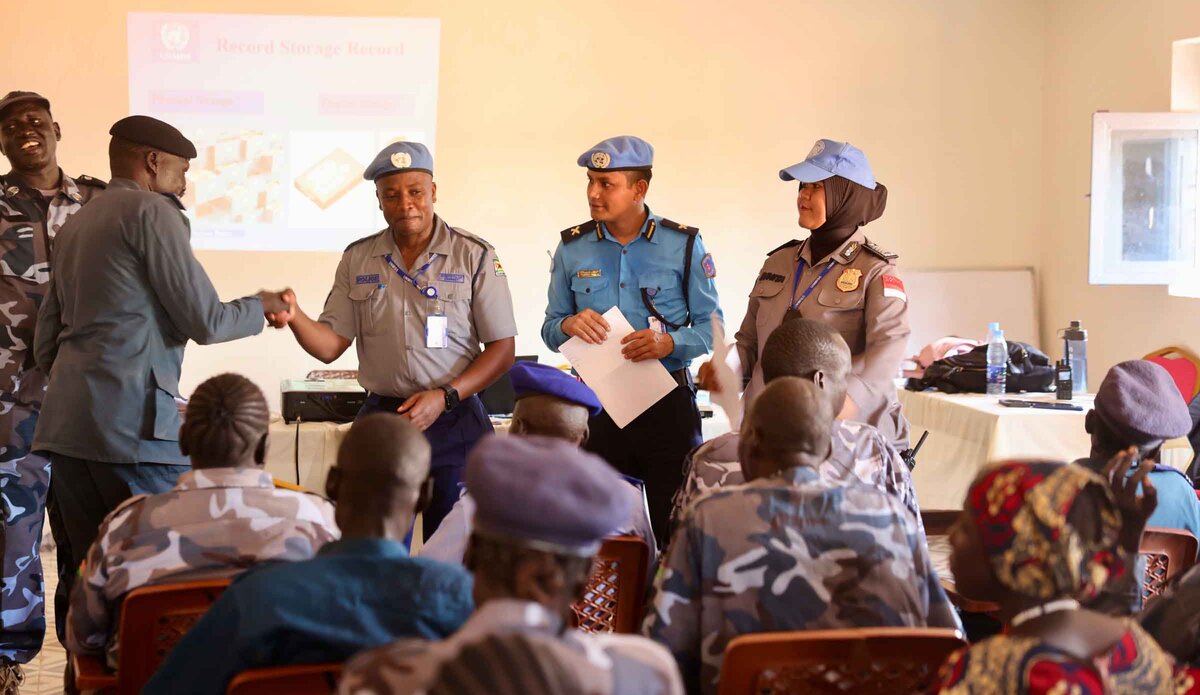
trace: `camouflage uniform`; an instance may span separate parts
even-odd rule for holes
[[[832,455],[818,469],[822,480],[835,484],[856,479],[894,496],[912,513],[924,535],[918,503],[909,469],[897,452],[877,429],[865,423],[834,420],[832,432]],[[685,481],[675,496],[671,519],[673,528],[677,528],[689,504],[705,494],[727,486],[743,484],[744,480],[738,457],[739,434],[732,431],[708,441],[693,451],[685,461]]]
[[[654,597],[643,628],[645,633],[669,648],[680,666],[688,692],[715,693],[725,647],[736,635],[760,632],[865,627],[870,626],[961,627],[932,566],[915,518],[896,498],[854,480],[831,486],[813,468],[797,467],[768,478],[714,492],[691,506],[672,540],[655,582]]]
[[[0,656],[21,663],[28,663],[40,650],[45,631],[44,584],[39,551],[50,479],[49,460],[29,451],[47,381],[46,375],[34,363],[32,345],[37,313],[50,278],[49,251],[51,242],[65,220],[106,187],[102,181],[83,175],[74,180],[63,173],[57,194],[49,199],[27,184],[19,174],[11,173],[0,177],[0,319],[7,330],[0,331],[0,446],[0,501],[5,515],[3,572],[2,635],[0,639]]]
[[[266,560],[309,560],[323,544],[339,538],[332,504],[320,495],[274,488],[270,475],[259,469],[211,468],[184,472],[173,490],[158,495],[133,497],[118,506],[102,523],[71,596],[65,645],[73,653],[102,653],[118,626],[114,611],[120,599],[131,590],[147,585],[233,576]],[[109,648],[110,665],[115,665],[115,641]]]
[[[554,650],[559,658],[568,663],[590,695],[682,695],[683,691],[677,668],[670,656],[661,646],[637,636],[616,634],[590,635],[563,628],[562,621],[539,604],[511,599],[493,599],[482,605],[455,634],[440,642],[408,639],[361,653],[347,664],[339,684],[338,693],[344,695],[404,695],[424,693],[435,680],[441,666],[455,657],[464,646],[494,634],[521,633],[537,638],[543,648]]]

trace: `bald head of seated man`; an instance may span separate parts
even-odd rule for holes
[[[115,664],[116,644],[108,641],[115,632],[117,605],[128,592],[147,585],[235,576],[257,563],[278,560],[296,561],[311,558],[321,546],[338,537],[332,504],[317,494],[276,488],[264,468],[269,411],[264,395],[250,380],[238,374],[221,374],[202,383],[191,396],[180,433],[180,449],[190,457],[194,468],[182,474],[174,488],[161,494],[136,496],[119,505],[102,523],[73,590],[67,624],[67,648],[76,653],[100,653],[109,645],[110,663]]]
[[[711,695],[717,692],[723,651],[733,637],[753,632],[878,627],[959,627],[958,619],[939,582],[917,522],[896,497],[853,478],[829,482],[819,472],[831,454],[833,410],[829,399],[813,381],[791,376],[771,380],[752,404],[742,427],[738,450],[746,483],[718,490],[696,500],[686,511],[666,550],[642,632],[666,646],[679,664],[687,691]]]
[[[515,397],[514,411],[508,433],[517,436],[547,436],[581,447],[588,440],[588,417],[599,413],[602,407],[594,392],[575,377],[555,367],[534,362],[517,362],[509,372],[513,385]],[[468,491],[461,496],[433,535],[420,549],[421,556],[451,562],[462,562],[471,530],[474,502]],[[632,535],[644,539],[651,548],[651,569],[658,554],[641,481],[625,477],[627,483],[620,491],[631,499],[630,518],[610,535]]]
[[[387,412],[362,417],[353,424],[342,443],[327,482],[327,494],[336,501],[336,519],[343,537],[324,546],[313,559],[253,570],[229,588],[169,656],[144,693],[222,693],[238,672],[255,668],[345,660],[357,652],[382,645],[402,637],[443,638],[457,630],[473,610],[470,577],[463,567],[409,556],[404,543],[416,513],[427,504],[432,492],[430,477],[431,447],[422,432],[407,419]]]
[[[851,367],[850,350],[842,337],[828,323],[795,317],[784,323],[771,334],[764,345],[762,368],[766,383],[785,377],[796,377],[812,383],[828,405],[832,424],[832,455],[817,467],[820,476],[831,482],[857,479],[896,497],[914,514],[920,525],[920,513],[910,472],[898,453],[877,429],[864,423],[832,418],[843,409],[847,393],[847,380]],[[673,524],[677,524],[688,506],[702,495],[725,486],[745,482],[738,456],[740,434],[731,432],[708,441],[692,452],[685,464],[685,481],[675,499],[672,516]]]

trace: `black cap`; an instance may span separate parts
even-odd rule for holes
[[[184,136],[179,130],[167,123],[151,117],[142,115],[132,115],[117,121],[110,129],[109,133],[116,137],[188,159],[196,158],[197,152],[194,144]]]
[[[50,110],[50,102],[44,97],[34,92],[26,91],[11,91],[0,98],[0,115],[11,106],[21,103],[31,102],[39,104],[49,112]]]

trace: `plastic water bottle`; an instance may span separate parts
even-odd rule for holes
[[[1006,391],[1006,384],[1008,353],[1007,345],[998,322],[994,322],[988,325],[990,333],[987,350],[987,360],[986,393],[990,396],[1003,396]]]

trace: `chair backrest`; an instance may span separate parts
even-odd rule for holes
[[[855,629],[762,633],[738,636],[727,646],[720,675],[719,695],[822,695],[826,694],[887,695],[926,692],[934,683],[940,666],[952,652],[966,644],[963,634],[952,629],[908,628],[862,628]]]
[[[1165,368],[1170,374],[1185,401],[1190,403],[1200,391],[1200,357],[1184,347],[1171,346],[1152,352],[1143,358],[1149,361],[1154,362]]]
[[[580,630],[589,633],[636,633],[644,605],[649,558],[649,547],[645,541],[636,536],[620,536],[606,539],[596,557],[584,597],[572,606]]]
[[[242,672],[231,681],[226,691],[227,695],[327,695],[335,693],[342,669],[342,664],[338,663],[299,665],[256,669]]]
[[[118,636],[120,648],[117,675],[117,691],[123,693],[138,693],[161,664],[168,653],[209,608],[230,584],[230,578],[200,581],[172,583],[143,587],[134,590],[127,595],[122,606]]]
[[[1144,530],[1139,547],[1139,554],[1147,559],[1146,571],[1143,581],[1143,599],[1148,599],[1161,593],[1171,578],[1188,570],[1196,563],[1198,544],[1197,538],[1187,531],[1175,529],[1150,527]]]

